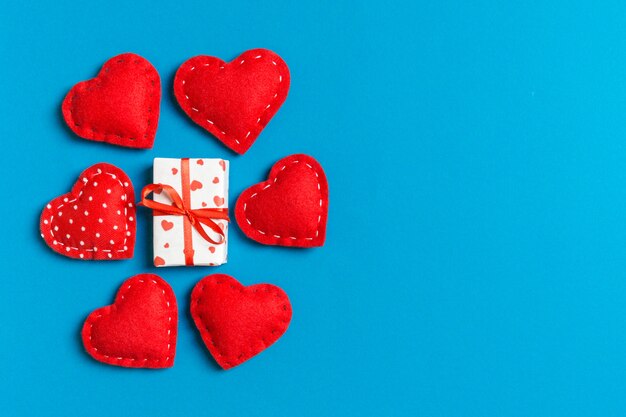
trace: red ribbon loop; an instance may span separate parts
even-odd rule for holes
[[[225,235],[223,230],[212,220],[219,219],[229,221],[228,210],[224,208],[191,209],[186,207],[183,200],[173,187],[163,184],[151,184],[146,186],[142,189],[140,205],[146,207],[155,211],[154,215],[179,215],[186,216],[190,223],[205,240],[216,245],[225,243]],[[166,193],[172,202],[172,205],[164,204],[148,199],[147,196],[151,193],[160,191]],[[210,237],[204,229],[203,225],[208,227],[221,237],[221,241],[217,242]]]

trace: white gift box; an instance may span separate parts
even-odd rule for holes
[[[219,208],[228,209],[228,182],[229,162],[223,159],[163,158],[155,158],[153,168],[153,183],[169,185],[178,193],[184,204],[189,210]],[[193,227],[187,215],[173,215],[154,211],[153,224],[154,266],[196,266],[201,265],[216,266],[227,262],[228,221],[221,219],[212,220],[224,231],[223,243],[219,244],[210,243]],[[172,201],[167,192],[154,192],[153,197],[155,202],[171,205]],[[220,242],[223,238],[205,225],[204,229],[214,241]]]

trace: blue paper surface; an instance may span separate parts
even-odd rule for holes
[[[3,2],[0,18],[0,102],[1,174],[3,181],[0,299],[0,414],[7,416],[240,416],[623,416],[626,412],[626,99],[626,3],[618,1],[530,1],[522,2],[468,1],[162,2],[140,0],[131,2]],[[50,251],[38,236],[39,210],[54,196],[67,192],[82,169],[102,160],[126,170],[138,190],[150,181],[153,157],[217,157],[231,160],[230,207],[244,188],[265,178],[273,162],[292,153],[309,153],[323,165],[331,185],[327,245],[309,250],[268,247],[249,241],[234,224],[230,232],[229,263],[219,268],[154,268],[151,264],[151,214],[141,209],[135,258],[127,261],[94,263],[69,260]],[[292,83],[287,101],[246,155],[236,156],[183,115],[170,90],[176,68],[192,55],[207,54],[229,60],[256,46],[279,52],[291,69]],[[111,303],[118,286],[130,275],[156,271],[174,288],[181,311],[176,366],[162,371],[120,369],[95,362],[83,350],[78,331],[89,311]],[[75,83],[95,76],[107,58],[129,50],[148,58],[160,72],[164,89],[159,127],[152,151],[126,149],[79,139],[63,124],[60,101]],[[229,273],[245,284],[268,282],[281,286],[291,298],[294,314],[290,329],[275,345],[240,367],[224,372],[213,363],[188,315],[188,299],[194,284],[206,274]]]

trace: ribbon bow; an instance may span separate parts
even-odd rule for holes
[[[225,242],[225,236],[224,231],[212,219],[221,219],[229,221],[228,210],[224,208],[190,209],[186,207],[183,200],[173,187],[163,184],[152,184],[145,186],[142,190],[142,197],[139,205],[146,207],[155,211],[156,214],[179,215],[186,216],[190,223],[203,238],[210,243],[218,245]],[[172,201],[172,205],[163,204],[147,198],[150,193],[164,191]],[[207,226],[217,234],[221,236],[221,240],[218,242],[212,239],[204,229],[203,225]]]

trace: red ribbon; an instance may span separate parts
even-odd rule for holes
[[[146,207],[155,211],[154,215],[179,215],[186,216],[190,223],[205,240],[213,244],[218,245],[225,242],[225,235],[223,230],[212,220],[217,219],[229,220],[227,208],[191,209],[187,207],[180,196],[173,187],[163,184],[151,184],[144,187],[142,191],[142,196],[139,205]],[[150,193],[164,191],[172,201],[172,205],[163,204],[147,198]],[[219,242],[212,239],[204,229],[203,225],[208,227],[221,237]]]

